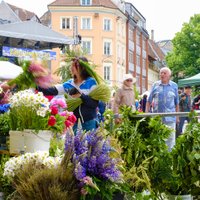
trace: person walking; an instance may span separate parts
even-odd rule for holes
[[[145,93],[142,98],[139,103],[140,103],[140,107],[143,113],[144,112],[146,111],[146,108],[147,96]]]
[[[179,104],[179,108],[180,112],[190,112],[191,110],[191,90],[192,92],[191,86],[185,86],[184,89],[184,93],[180,94],[182,95],[182,97]],[[182,134],[183,130],[183,125],[184,127],[185,120],[189,123],[190,120],[188,116],[183,116],[185,117],[180,117],[179,120],[179,134]]]
[[[146,103],[146,112],[150,112],[150,106],[152,106],[152,112],[157,113],[163,113],[178,112],[179,110],[179,102],[178,87],[176,83],[170,80],[171,76],[171,70],[167,67],[162,67],[159,74],[160,76],[160,80],[155,82],[153,85]],[[172,129],[171,135],[170,136],[166,141],[169,150],[170,152],[175,144],[175,136],[176,124],[178,121],[178,117],[172,116],[168,116],[166,117],[162,117],[162,122],[167,126]]]
[[[113,108],[112,107],[115,117],[115,123],[120,123],[121,121],[121,119],[119,117],[119,108],[124,105],[132,107],[134,106],[135,108],[135,95],[133,89],[133,85],[136,81],[136,79],[130,74],[125,74],[123,78],[123,82],[122,87],[118,89],[115,95],[114,99]]]
[[[96,112],[98,105],[98,101],[93,99],[88,95],[97,85],[97,81],[94,77],[94,73],[91,68],[89,71],[85,66],[89,63],[88,62],[87,58],[83,57],[77,57],[72,60],[72,64],[70,69],[73,78],[62,84],[59,84],[47,89],[38,87],[37,90],[43,92],[44,95],[60,95],[67,94],[74,98],[76,98],[80,97],[82,101],[82,104],[77,108],[73,111],[77,119],[80,119],[82,127],[83,130],[87,131],[92,130],[97,128],[97,122],[96,120],[97,116],[97,112]],[[78,124],[77,122],[73,127],[74,132],[76,133],[76,132]]]
[[[200,108],[200,95],[197,95],[194,99],[192,104],[192,108],[195,110],[199,110]]]

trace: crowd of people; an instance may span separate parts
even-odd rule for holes
[[[115,123],[117,124],[121,123],[119,108],[124,105],[131,107],[133,111],[137,110],[144,113],[160,113],[183,112],[189,112],[193,109],[198,110],[200,109],[200,95],[198,95],[192,99],[191,94],[192,94],[192,90],[191,86],[185,86],[183,90],[179,89],[177,84],[170,80],[172,75],[171,71],[167,66],[160,69],[160,79],[153,84],[149,94],[145,94],[139,99],[135,99],[135,95],[133,86],[136,82],[136,78],[133,77],[132,74],[124,74],[123,81],[121,87],[113,93],[111,100],[106,104],[100,101],[92,99],[88,94],[98,85],[98,81],[94,75],[92,70],[87,70],[84,63],[89,63],[86,57],[78,57],[72,60],[71,71],[72,79],[71,79],[64,83],[56,85],[50,88],[45,88],[37,87],[37,90],[42,92],[48,96],[55,96],[67,94],[74,98],[81,98],[82,102],[80,106],[74,110],[74,115],[80,120],[83,130],[90,131],[88,130],[96,129],[103,120],[103,114],[107,107],[113,110],[115,118]],[[182,134],[185,121],[189,122],[190,120],[188,116],[177,117],[175,115],[162,117],[162,122],[167,126],[172,129],[171,135],[166,142],[169,148],[169,152],[174,147],[177,134]],[[78,123],[76,123],[73,128],[75,132],[77,129]],[[6,90],[7,85],[1,86]]]

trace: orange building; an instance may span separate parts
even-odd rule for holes
[[[126,25],[127,17],[125,14],[125,8],[123,2],[121,5],[117,5],[115,1],[109,0],[66,0],[68,1],[60,0],[56,0],[48,6],[51,16],[51,28],[56,31],[66,35],[70,37],[74,37],[81,36],[81,44],[82,49],[87,51],[86,57],[97,66],[96,70],[110,85],[114,85],[120,83],[122,79],[124,73],[126,73]],[[58,55],[57,60],[52,62],[52,71],[54,71],[60,66],[61,62],[60,52],[57,51]],[[77,25],[75,22],[77,19]]]

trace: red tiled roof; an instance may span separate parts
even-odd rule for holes
[[[165,59],[165,55],[161,48],[157,45],[159,44],[155,44],[157,43],[152,40],[150,38],[149,41],[153,49],[153,51],[155,51],[154,55],[155,53],[157,58],[158,56],[160,60],[164,60]]]
[[[48,5],[51,6],[81,6],[80,1],[81,0],[57,0],[55,1]],[[110,0],[93,0],[92,2],[92,6],[101,6],[111,8],[118,9],[118,7]]]
[[[30,20],[33,16],[38,16],[34,13],[21,8],[15,6],[10,4],[8,4],[9,6],[16,14],[22,21]]]

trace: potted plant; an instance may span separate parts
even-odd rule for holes
[[[9,109],[10,125],[11,131],[9,132],[10,136],[10,152],[13,153],[28,152],[32,152],[38,150],[48,150],[49,148],[50,140],[52,136],[52,131],[56,134],[63,134],[67,127],[75,123],[76,119],[73,113],[68,112],[64,110],[59,111],[59,109],[66,109],[66,103],[62,100],[53,101],[51,105],[46,97],[41,93],[35,93],[30,89],[28,90],[20,91],[12,95],[10,99],[10,111]]]

